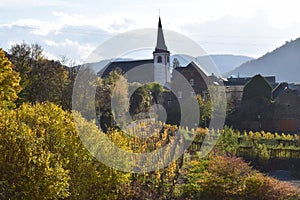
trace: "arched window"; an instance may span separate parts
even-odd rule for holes
[[[160,56],[157,57],[157,62],[160,63],[162,63],[162,57]]]

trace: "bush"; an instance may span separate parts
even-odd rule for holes
[[[183,196],[190,199],[296,199],[300,198],[299,193],[296,188],[289,184],[266,176],[254,170],[240,158],[223,156],[214,156],[209,162],[206,169],[203,171],[203,163],[199,162],[191,162],[187,168],[186,177],[187,182],[183,187],[184,191]]]

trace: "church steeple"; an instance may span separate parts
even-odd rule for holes
[[[153,51],[154,68],[154,72],[155,80],[163,85],[164,85],[168,82],[170,82],[170,70],[169,72],[170,64],[170,52],[169,52],[165,43],[165,41],[162,27],[161,18],[159,17],[158,25],[157,40],[155,51]]]
[[[157,42],[155,50],[155,52],[168,52],[167,47],[165,43],[163,31],[162,29],[161,18],[159,17],[158,27],[157,38]]]

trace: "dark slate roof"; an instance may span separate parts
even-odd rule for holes
[[[97,74],[101,74],[101,77],[108,77],[110,72],[116,70],[121,70],[123,74],[134,68],[145,65],[149,65],[149,64],[153,65],[153,59],[148,59],[146,60],[139,60],[121,61],[115,61],[110,63],[106,66],[105,66],[103,70],[102,70]]]
[[[207,72],[206,72],[194,62],[193,61],[191,62],[186,66],[184,67],[178,67],[174,68],[174,70],[180,73],[183,71],[187,70],[194,69],[200,73],[201,75],[201,76],[205,77],[209,77],[208,76]]]
[[[288,83],[285,82],[281,82],[283,83],[279,83],[272,91],[272,94],[274,99],[278,97],[284,90],[288,88]]]
[[[224,85],[229,86],[240,85],[244,85],[250,81],[253,77],[245,77],[235,78],[231,77],[227,79],[229,81],[225,81],[224,84]],[[276,82],[275,80],[275,76],[267,76],[265,77],[264,77],[272,87],[273,87]]]
[[[154,82],[154,64],[153,59],[149,59],[147,60],[142,60],[122,61],[117,61],[109,63],[105,68],[98,73],[99,77],[101,73],[101,77],[104,78],[109,76],[109,73],[115,70],[119,73],[123,74],[127,81],[132,83],[133,82],[145,83]]]
[[[177,77],[178,73],[189,77],[185,77],[189,79],[191,75],[195,77],[201,78],[206,82],[209,84],[211,84],[210,80],[206,72],[194,62],[192,60],[187,66],[183,67],[178,67],[174,68],[172,75],[172,80],[175,80]],[[189,73],[190,72],[192,72],[193,75]],[[194,72],[196,72],[197,73],[193,73]]]

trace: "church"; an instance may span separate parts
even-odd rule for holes
[[[207,87],[210,83],[211,78],[203,71],[199,67],[193,60],[188,65],[184,66],[178,66],[172,70],[170,63],[170,52],[167,47],[164,36],[161,19],[159,16],[157,33],[157,37],[156,46],[153,52],[153,59],[136,60],[114,61],[108,64],[101,72],[101,77],[107,77],[111,71],[116,71],[124,75],[129,82],[137,82],[142,83],[157,82],[164,86],[166,89],[170,89],[176,94],[177,98],[181,98],[197,94],[203,94],[203,91],[207,90]],[[183,85],[181,88],[182,80],[179,76],[184,77],[185,79],[193,89],[193,92],[187,91]]]

